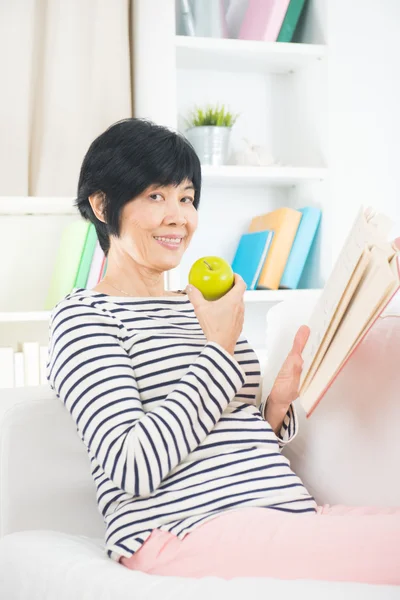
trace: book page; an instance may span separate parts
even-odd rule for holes
[[[307,390],[301,396],[301,404],[308,413],[340,368],[349,353],[354,347],[356,341],[360,339],[360,332],[365,330],[368,325],[387,299],[387,295],[397,286],[397,281],[385,254],[379,249],[374,248],[371,253],[371,261],[366,273],[344,316],[340,326],[325,355],[318,370],[309,385]]]
[[[367,238],[366,221],[363,208],[361,208],[344,244],[336,263],[320,297],[317,302],[308,324],[310,330],[310,334],[302,355],[304,363],[300,383],[300,389],[303,384],[317,352],[331,322],[340,300],[367,245]]]
[[[364,250],[353,274],[350,279],[336,310],[323,338],[300,388],[300,394],[304,393],[318,368],[332,340],[350,302],[361,280],[367,269],[370,262],[371,256],[370,250]]]
[[[350,282],[364,252],[373,246],[387,246],[386,238],[392,224],[390,219],[384,215],[377,213],[370,207],[365,210],[361,207],[322,293],[317,302],[308,324],[310,328],[310,335],[302,354],[304,363],[300,383],[300,390],[304,390],[305,381],[311,381],[308,376],[321,345],[325,344],[318,356],[318,363],[322,359],[323,353],[327,348],[340,322],[339,318],[335,319],[340,303],[346,291],[351,287]],[[350,297],[343,299],[348,303]]]

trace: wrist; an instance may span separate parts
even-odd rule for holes
[[[276,435],[278,435],[282,426],[285,417],[289,409],[290,404],[286,406],[284,404],[275,402],[270,396],[268,396],[265,404],[264,413],[264,418],[271,426]]]

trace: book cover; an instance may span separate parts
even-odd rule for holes
[[[14,388],[14,352],[12,347],[0,347],[0,388]]]
[[[93,223],[90,223],[87,233],[84,246],[81,257],[80,262],[74,284],[73,288],[84,288],[87,286],[87,282],[90,270],[97,241],[98,241],[97,234]]]
[[[239,33],[239,39],[254,40],[259,40],[271,42],[276,41],[289,5],[289,0],[249,0],[247,9]]]
[[[91,264],[89,273],[85,287],[88,289],[95,287],[101,278],[102,274],[103,266],[105,260],[105,256],[103,251],[98,240],[97,240]]]
[[[22,345],[22,350],[24,358],[24,378],[25,386],[38,386],[40,383],[40,365],[39,342],[24,342]]]
[[[291,42],[297,25],[305,4],[305,0],[290,0],[290,3],[286,13],[280,30],[276,41],[286,43]]]
[[[257,284],[257,289],[264,289],[277,290],[279,286],[297,231],[302,215],[298,210],[283,207],[274,211],[253,218],[249,228],[249,232],[253,232],[265,230],[272,230],[274,233],[268,253]]]
[[[267,230],[243,234],[240,239],[234,258],[231,265],[234,272],[239,274],[244,280],[248,290],[255,290],[273,237],[273,231]]]
[[[101,273],[101,278],[100,276],[99,281],[105,276],[107,268],[108,261],[108,257],[104,256],[102,268]]]
[[[319,226],[321,218],[321,210],[315,207],[305,207],[298,210],[302,214],[300,222],[285,268],[280,284],[280,289],[297,289],[305,264],[310,252],[311,247]]]
[[[72,222],[63,230],[54,266],[51,280],[47,296],[45,303],[44,310],[52,310],[56,304],[72,291],[76,277],[89,226],[89,222],[80,219]]]

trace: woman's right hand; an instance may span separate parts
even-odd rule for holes
[[[226,294],[217,300],[211,301],[207,301],[203,296],[199,289],[194,286],[189,285],[186,289],[189,299],[193,305],[196,316],[208,341],[217,343],[232,355],[243,327],[244,317],[244,293],[246,289],[246,285],[241,276],[235,273],[234,285]]]

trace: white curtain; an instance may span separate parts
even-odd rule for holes
[[[131,62],[130,57],[130,0],[0,0],[0,196],[75,196],[81,162],[90,142],[116,120],[132,116]]]

